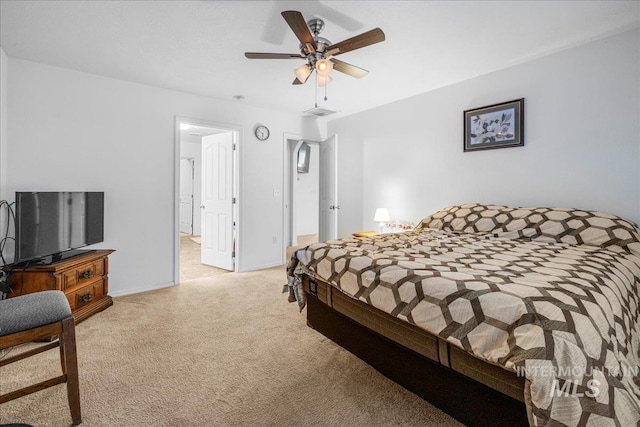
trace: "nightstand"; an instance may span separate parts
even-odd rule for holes
[[[375,231],[361,231],[359,232],[355,232],[351,234],[355,237],[371,237],[380,234],[379,232]]]

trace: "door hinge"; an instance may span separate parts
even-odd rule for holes
[[[232,145],[232,150],[236,150],[237,148],[237,146],[234,142]]]
[[[234,196],[232,199],[232,204],[236,204],[236,199]]]
[[[236,257],[236,253],[234,250],[232,253],[232,258],[235,258]]]

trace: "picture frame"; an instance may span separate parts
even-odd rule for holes
[[[464,152],[501,148],[524,146],[524,98],[514,100],[464,111],[464,143],[463,148]]]

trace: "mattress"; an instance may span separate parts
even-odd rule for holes
[[[640,233],[635,224],[613,215],[573,209],[543,208],[519,208],[470,204],[447,208],[425,218],[414,231],[359,239],[351,238],[314,244],[294,254],[287,268],[291,292],[302,306],[305,302],[300,280],[305,274],[329,285],[324,297],[333,307],[358,318],[433,360],[437,360],[519,399],[523,401],[522,387],[528,388],[531,399],[526,401],[531,423],[535,425],[635,425],[640,419],[640,377],[638,373],[639,338]],[[354,309],[350,299],[383,312],[398,321],[381,323],[367,308]],[[524,386],[513,379],[518,375],[527,379]],[[486,365],[498,368],[483,377]],[[413,326],[430,335],[413,334]]]

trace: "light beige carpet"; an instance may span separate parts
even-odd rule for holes
[[[200,262],[201,256],[200,252],[201,248],[200,244],[193,240],[195,238],[188,234],[180,234],[180,281],[183,282],[189,280],[213,276],[220,274],[227,273],[229,271],[206,265]]]
[[[179,286],[117,298],[113,306],[77,325],[77,333],[83,426],[433,426],[461,425],[428,403],[387,379],[365,363],[306,326],[304,315],[280,293],[286,276],[282,267],[248,273],[231,273],[185,282]],[[22,422],[40,426],[66,426],[71,421],[66,400],[65,386],[61,385],[0,406],[0,423]],[[36,381],[59,372],[58,351],[52,350],[0,369],[0,390],[14,390],[28,379]]]

